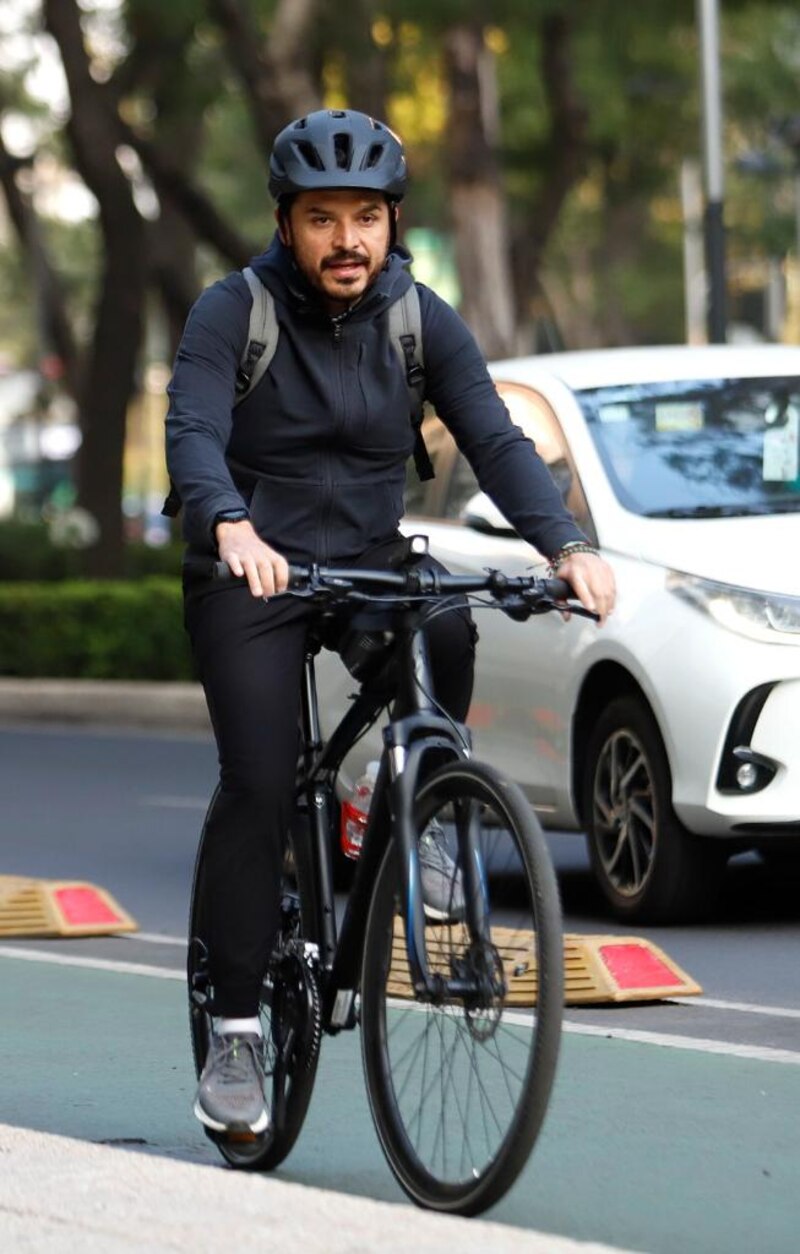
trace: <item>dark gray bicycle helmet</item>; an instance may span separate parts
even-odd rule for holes
[[[406,189],[407,171],[402,144],[386,125],[360,112],[349,110],[320,110],[292,122],[279,133],[275,140],[270,160],[269,190],[276,200],[308,190],[360,188],[382,192],[393,201],[401,200]]]

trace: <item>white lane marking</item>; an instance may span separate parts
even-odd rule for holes
[[[800,1053],[768,1047],[751,1046],[716,1040],[687,1037],[629,1029],[577,1024],[572,1021],[564,1021],[564,1030],[569,1033],[693,1051],[789,1065],[800,1065]],[[129,974],[184,981],[186,977],[184,971],[141,964],[49,953],[36,950],[20,950],[13,947],[0,945],[0,957]],[[399,1009],[427,1012],[427,1007],[393,998],[386,1002]],[[504,1021],[509,1024],[529,1024],[531,1017],[516,1012],[504,1015]]]
[[[612,1038],[632,1042],[707,1053],[726,1055],[754,1060],[794,1065],[800,1065],[800,1053],[768,1047],[744,1045],[716,1040],[697,1038],[620,1028],[607,1028],[564,1021],[564,1031],[574,1034]]]
[[[703,996],[693,997],[682,997],[678,996],[665,999],[672,1003],[693,1006],[701,1006],[713,1009],[746,1013],[784,1018],[800,1018],[800,1009],[737,1002],[708,998]]]
[[[68,955],[35,950],[25,950],[0,945],[0,957],[4,957],[63,966],[78,967],[97,970],[112,971],[116,973],[151,976],[157,978],[186,981],[186,971],[159,967],[150,965]]]
[[[205,812],[208,808],[209,802],[208,798],[200,798],[188,796],[156,796],[139,797],[139,804],[152,807],[199,810]]]
[[[724,1041],[657,1033],[640,1030],[579,1024],[565,1019],[562,1026],[566,1033],[616,1039],[632,1042],[693,1051],[734,1056],[754,1060],[794,1065],[800,1065],[800,1053],[769,1047],[742,1045]],[[508,1025],[530,1026],[532,1015],[516,1011],[503,1013],[503,1023]],[[407,1011],[414,1010],[431,1013],[430,1007],[390,997],[386,1003],[394,1008]]]
[[[175,946],[186,948],[187,942],[186,937],[177,937],[170,935],[145,932],[132,932],[130,933],[120,933],[116,939],[132,941],[139,941],[152,944]]]

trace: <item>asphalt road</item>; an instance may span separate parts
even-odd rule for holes
[[[544,1132],[524,1177],[491,1218],[638,1250],[788,1253],[797,1249],[800,1132],[796,1115],[800,1093],[800,987],[796,959],[800,928],[800,880],[769,873],[753,858],[731,865],[718,911],[703,927],[643,931],[703,985],[704,996],[681,1003],[570,1009],[557,1089]],[[0,1121],[207,1163],[216,1155],[190,1116],[192,1078],[180,972],[194,846],[215,771],[215,753],[207,738],[27,727],[0,729],[0,873],[93,881],[111,891],[141,926],[137,936],[73,941],[0,941],[0,971],[7,1013],[1,1038],[5,1072]],[[377,1148],[364,1096],[357,1035],[327,1039],[309,1121],[281,1177],[387,1200],[403,1200]],[[562,887],[566,931],[624,934],[607,916],[592,886],[580,837],[558,835],[550,840]]]

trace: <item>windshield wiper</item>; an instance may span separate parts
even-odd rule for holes
[[[754,505],[704,505],[673,507],[659,510],[647,511],[644,516],[652,518],[710,518],[755,516],[800,511],[800,499],[793,501],[784,501]]]

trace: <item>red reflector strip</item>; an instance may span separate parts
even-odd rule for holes
[[[618,987],[622,989],[649,987],[659,988],[667,986],[681,986],[684,981],[669,966],[646,947],[638,944],[621,944],[600,946],[600,956]]]
[[[122,922],[122,918],[112,910],[104,899],[95,889],[82,887],[55,889],[53,894],[56,904],[66,923],[74,926],[118,923]]]

